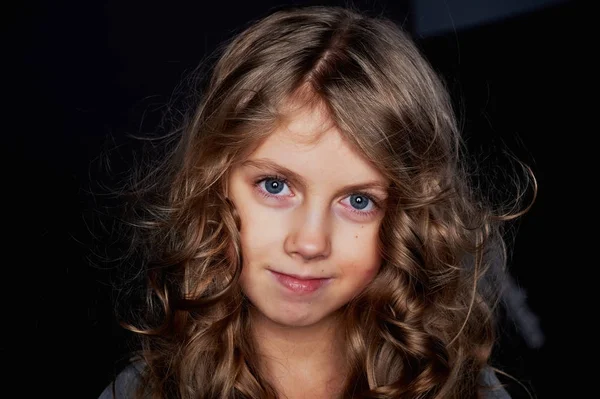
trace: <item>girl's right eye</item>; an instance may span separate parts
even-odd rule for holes
[[[265,197],[269,198],[273,198],[280,199],[284,197],[292,196],[292,194],[286,179],[281,177],[275,176],[267,176],[269,177],[264,177],[255,182],[255,186],[260,194]]]

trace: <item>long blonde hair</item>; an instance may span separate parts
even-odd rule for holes
[[[492,263],[505,264],[502,222],[521,214],[494,207],[470,185],[464,148],[447,89],[406,33],[389,19],[367,16],[345,7],[300,7],[276,11],[246,28],[224,47],[196,109],[173,136],[168,155],[130,191],[136,196],[132,241],[143,267],[136,273],[148,282],[134,319],[125,325],[141,339],[140,355],[145,365],[140,393],[157,398],[276,398],[278,394],[260,371],[255,343],[251,340],[248,304],[238,283],[242,264],[238,217],[224,190],[229,171],[269,134],[285,116],[280,105],[292,97],[309,106],[323,106],[346,139],[366,156],[391,182],[388,204],[380,233],[381,269],[369,286],[342,309],[349,373],[343,398],[475,398],[480,394],[478,375],[488,364],[495,337],[494,312],[499,290],[492,284],[482,284]]]

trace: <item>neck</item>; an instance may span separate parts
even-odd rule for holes
[[[284,397],[291,398],[310,397],[314,398],[323,397],[331,398],[343,385],[345,378],[344,346],[343,332],[339,325],[339,316],[334,316],[315,325],[298,327],[283,326],[268,319],[257,312],[252,313],[252,330],[259,352],[261,368],[273,385]]]

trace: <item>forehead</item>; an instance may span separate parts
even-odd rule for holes
[[[335,134],[340,134],[334,123],[326,110],[323,106],[294,108],[289,106],[284,108],[277,128],[274,133],[277,139],[286,141],[292,144],[303,145],[309,146],[318,143],[325,134],[331,131]]]
[[[268,159],[297,173],[304,176],[309,180],[323,178],[334,178],[352,183],[358,179],[363,180],[378,180],[382,182],[387,182],[385,178],[369,160],[346,139],[322,107],[311,108],[305,107],[288,112],[277,127],[255,150],[247,159]]]

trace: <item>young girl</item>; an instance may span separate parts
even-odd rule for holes
[[[142,180],[144,209],[136,209],[136,253],[142,250],[145,301],[128,328],[139,335],[141,346],[136,358],[102,394],[101,398],[125,398],[507,398],[489,363],[495,337],[494,311],[501,285],[494,281],[505,262],[502,223],[516,216],[490,204],[469,178],[462,142],[447,91],[408,36],[389,20],[366,16],[347,8],[303,7],[275,12],[246,29],[227,45],[217,62],[200,102],[160,167]]]

